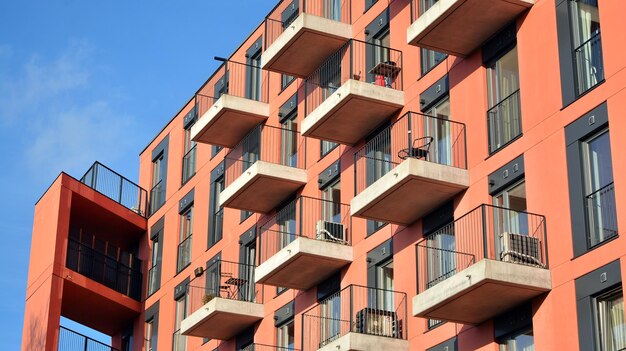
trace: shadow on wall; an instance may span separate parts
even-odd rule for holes
[[[30,319],[29,317],[28,334],[24,337],[28,338],[28,342],[22,341],[22,350],[33,351],[45,351],[46,341],[46,326],[42,324],[41,320],[37,317],[31,313]]]

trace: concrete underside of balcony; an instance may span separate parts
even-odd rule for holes
[[[351,332],[319,348],[318,351],[335,351],[339,350],[344,351],[371,351],[390,350],[409,351],[409,342],[408,340],[365,334]]]
[[[186,318],[181,323],[181,334],[191,336],[202,337],[220,340],[227,340],[235,336],[264,317],[264,306],[257,303],[233,300],[216,297]]]
[[[351,202],[351,214],[358,217],[403,225],[409,225],[436,208],[469,186],[469,175],[467,170],[425,161],[420,159],[408,158],[353,198]]]
[[[469,324],[479,324],[496,316],[522,303],[551,290],[551,275],[548,269],[492,260],[484,259],[417,295],[413,299],[413,316]]]
[[[256,126],[266,120],[269,116],[269,104],[253,100],[225,94],[220,97],[200,118],[191,128],[191,136],[194,141],[202,143],[221,146],[231,148],[240,142],[247,133]]]
[[[302,122],[302,134],[309,137],[350,145],[354,145],[366,136],[404,106],[404,92],[358,80],[350,79],[309,114]]]
[[[352,26],[349,24],[304,13],[301,13],[263,53],[261,59],[262,68],[267,70],[299,77],[305,78],[321,65],[326,58],[335,52],[352,37]]]
[[[324,280],[345,266],[353,261],[353,248],[350,246],[332,242],[299,237],[260,265],[255,270],[255,277],[256,283],[302,290],[306,290]]]
[[[220,195],[220,206],[262,213],[267,213],[275,208],[295,192],[307,182],[307,174],[305,170],[293,167],[261,161],[257,161],[241,175],[222,191]]]
[[[502,28],[533,6],[536,0],[440,0],[420,16],[407,30],[407,42],[410,44],[460,57],[466,57],[479,47]]]

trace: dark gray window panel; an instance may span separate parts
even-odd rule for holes
[[[528,302],[502,314],[494,319],[494,338],[497,340],[517,332],[532,328],[532,305]]]
[[[367,253],[367,283],[368,287],[376,287],[376,268],[387,262],[393,258],[393,239],[389,239],[371,251]]]
[[[522,154],[488,176],[489,194],[492,196],[500,192],[514,183],[524,178],[525,171],[524,164],[524,156]]]
[[[239,333],[236,337],[236,350],[240,350],[245,347],[254,343],[254,327],[250,327]]]
[[[283,28],[287,27],[290,24],[298,17],[299,13],[299,0],[293,0],[288,6],[281,14],[281,20],[283,24]]]
[[[620,261],[616,260],[581,277],[575,280],[577,305],[578,333],[580,350],[593,351],[597,350],[595,343],[595,324],[593,300],[594,296],[620,285],[622,280],[621,276]]]
[[[297,113],[297,103],[298,105],[297,93],[296,93],[288,99],[279,109],[279,122],[282,123],[287,119],[291,117],[294,113]]]
[[[185,116],[183,122],[184,129],[188,129],[194,124],[197,119],[197,109],[195,105],[186,116],[185,114]]]
[[[514,21],[485,43],[482,48],[482,52],[483,64],[489,66],[516,45],[516,23]]]
[[[216,100],[220,98],[222,94],[227,94],[228,92],[228,85],[229,79],[228,72],[226,72],[214,85],[214,99]]]
[[[239,244],[242,245],[248,245],[256,241],[256,226],[253,226],[253,227],[249,229],[244,233],[240,235]]]
[[[454,210],[453,201],[449,201],[433,211],[427,215],[423,217],[422,225],[423,231],[423,235],[426,236],[431,233],[454,220]]]
[[[581,142],[589,136],[596,132],[600,131],[608,126],[608,114],[606,102],[605,102],[567,126],[565,128],[567,165],[568,173],[568,181],[570,201],[570,211],[572,230],[574,256],[580,256],[589,250],[587,242],[587,218],[585,210],[585,199],[583,165],[582,157]]]
[[[174,300],[178,300],[184,297],[185,295],[187,286],[189,285],[190,279],[188,276],[187,278],[177,285],[174,290]]]
[[[556,18],[558,41],[558,46],[561,82],[562,100],[563,106],[568,105],[576,99],[574,76],[572,37],[569,16],[569,0],[556,0]]]
[[[166,135],[164,138],[157,146],[152,152],[152,161],[155,161],[163,152],[164,156],[168,153],[167,152],[169,143],[169,135]]]
[[[457,337],[454,337],[442,343],[428,349],[426,350],[429,351],[457,351],[458,349],[458,344]]]
[[[263,40],[262,36],[261,36],[249,47],[245,54],[247,58],[251,58],[261,53]]]
[[[318,183],[319,189],[324,189],[336,181],[340,176],[340,171],[341,167],[340,164],[340,160],[338,160],[330,166],[319,174]]]
[[[370,8],[379,0],[365,0],[365,11],[369,10],[369,8]]]
[[[449,92],[449,79],[447,74],[424,91],[420,96],[420,109],[422,112],[429,109],[444,98],[448,96]]]
[[[340,291],[341,275],[340,273],[336,273],[317,285],[317,302],[321,301],[334,294]]]
[[[158,237],[160,233],[164,230],[164,221],[165,217],[163,215],[156,223],[151,226],[150,231],[150,239],[152,240]]]
[[[277,327],[290,321],[294,319],[295,313],[295,302],[291,301],[276,311],[274,315],[275,326]]]
[[[194,189],[191,189],[179,202],[178,214],[182,214],[183,213],[193,205],[194,199]]]
[[[389,27],[390,18],[389,13],[389,9],[387,8],[372,21],[365,29],[366,38],[365,41],[369,43],[373,39],[380,33],[385,30]]]
[[[211,152],[211,158],[216,156],[222,149],[222,147],[220,146],[212,145]]]

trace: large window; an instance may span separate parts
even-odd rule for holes
[[[224,187],[224,177],[222,174],[219,178],[215,179],[212,183],[210,198],[211,204],[210,208],[211,212],[212,220],[210,223],[209,236],[209,247],[213,246],[216,243],[222,238],[224,209],[220,205],[220,194]]]
[[[161,254],[162,250],[160,247],[159,237],[157,236],[151,240],[152,242],[151,260],[150,261],[151,266],[149,270],[148,292],[148,296],[152,295],[155,292],[159,289],[160,285],[160,278]]]
[[[252,57],[248,58],[248,62],[249,66],[247,70],[247,98],[258,101],[261,100],[261,88],[262,84],[261,63],[261,52],[259,49]]]
[[[499,149],[521,134],[521,118],[519,88],[519,80],[517,47],[516,46],[511,49],[487,65],[487,75],[488,97],[489,109],[487,113],[489,137],[489,152],[492,153]]]
[[[282,123],[282,137],[281,164],[292,167],[297,167],[298,163],[297,157],[298,143],[298,129],[297,114],[295,113],[296,109],[293,109],[294,112],[287,117]]]
[[[154,334],[156,334],[155,324],[155,320],[154,319],[150,319],[150,320],[146,322],[145,331],[146,351],[156,351],[155,345]]]
[[[322,200],[324,200],[322,203],[323,208],[322,209],[323,220],[332,222],[337,223],[341,223],[342,218],[341,209],[341,190],[340,181],[338,180],[333,183],[329,185],[322,190]]]
[[[164,153],[160,153],[152,162],[152,179],[150,197],[150,206],[151,214],[155,212],[164,204],[165,200],[165,185],[166,185],[164,180],[166,172],[166,159]]]
[[[437,118],[424,118],[424,125],[425,135],[433,138],[433,141],[430,146],[430,161],[445,165],[452,165],[452,144],[451,127],[449,122],[450,112],[450,101],[448,97],[446,97],[424,112],[426,115],[435,117]]]
[[[441,62],[446,59],[448,55],[437,51],[421,48],[420,52],[421,56],[421,74],[424,75],[431,70]],[[419,0],[420,8],[419,6],[420,12],[419,10],[420,15],[427,11],[431,7],[439,0]]]
[[[180,223],[179,244],[178,249],[177,272],[179,272],[191,263],[191,258],[192,239],[193,215],[193,206],[192,206],[180,215]]]
[[[320,302],[321,313],[320,324],[321,322],[320,347],[321,347],[335,340],[340,336],[341,330],[341,303],[340,294],[336,293]]]
[[[294,320],[292,319],[277,327],[277,346],[282,349],[280,351],[287,350],[295,350],[295,335]]]
[[[534,351],[534,338],[532,329],[511,335],[505,338],[499,342],[500,347],[499,348],[500,351]]]
[[[195,175],[196,169],[196,142],[191,139],[191,128],[195,121],[196,108],[194,107],[190,113],[185,117],[185,121],[189,121],[185,124],[184,135],[184,149],[182,176],[182,184],[185,184],[189,179]]]
[[[186,337],[180,334],[180,325],[183,319],[187,318],[187,302],[186,295],[183,295],[182,297],[175,301],[175,325],[174,327],[175,331],[173,337],[173,351],[186,351]]]
[[[598,5],[598,0],[568,0],[570,7],[570,21],[572,36],[572,42],[574,47],[573,56],[574,61],[576,93],[578,96],[596,85],[604,79],[604,75],[600,31],[600,23]]]
[[[608,351],[617,351],[626,349],[626,326],[624,318],[624,304],[622,288],[620,287],[595,297],[594,301],[596,328],[596,340],[597,350]]]

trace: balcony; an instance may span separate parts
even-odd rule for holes
[[[298,349],[294,349],[293,346],[285,347],[273,346],[256,343],[243,347],[240,351],[301,351]]]
[[[545,218],[540,215],[487,205],[481,205],[458,219],[446,225],[417,244],[418,295],[413,298],[413,316],[469,324],[479,324],[496,316],[522,303],[551,290],[551,276],[548,267]]]
[[[147,192],[142,188],[133,182],[127,179],[99,162],[95,162],[79,181],[84,184],[142,217],[146,217],[147,213]]]
[[[261,60],[263,69],[303,78],[309,75],[329,56],[343,45],[352,37],[351,14],[351,5],[350,0],[330,2],[326,0],[295,0],[291,1],[281,1],[277,7],[265,18],[265,49]]]
[[[402,55],[401,51],[352,39],[324,61],[305,81],[305,118],[302,123],[302,132],[304,136],[350,145],[357,143],[404,106],[404,95],[402,81]]]
[[[469,186],[469,175],[466,169],[466,137],[464,124],[442,118],[409,112],[369,141],[355,153],[355,196],[351,202],[351,214],[358,217],[403,225],[409,225],[455,196]]]
[[[604,69],[602,49],[601,36],[600,30],[598,28],[595,33],[592,33],[591,37],[575,49],[573,54],[575,73],[574,77],[576,89],[576,96],[579,96],[594,87],[605,79],[604,74]]]
[[[227,340],[253,325],[264,317],[264,305],[257,302],[257,294],[260,294],[261,286],[254,284],[254,266],[219,260],[215,260],[205,271],[205,284],[192,282],[187,287],[188,317],[182,321],[180,331],[182,335],[193,336],[222,340]]]
[[[200,119],[191,127],[191,138],[196,142],[232,148],[249,132],[256,126],[264,121],[269,117],[268,90],[269,85],[268,81],[269,73],[257,66],[216,58],[224,62],[208,81],[204,84],[196,94],[196,105]]]
[[[513,21],[521,14],[533,6],[536,0],[439,0],[428,8],[424,8],[423,0],[412,0],[411,5],[413,22],[407,30],[407,40],[409,44],[461,57],[466,57],[499,31],[506,25]]]
[[[349,206],[335,201],[330,201],[306,197],[299,197],[278,211],[275,215],[260,226],[259,234],[259,265],[255,271],[256,282],[263,284],[302,290],[306,290],[324,280],[353,261],[353,252],[351,244],[350,215]]]
[[[303,336],[303,351],[321,350],[326,351],[336,350],[367,351],[390,350],[409,350],[407,322],[407,298],[405,293],[354,285],[350,285],[333,295],[320,302],[310,309],[303,313],[303,330],[308,331]]]
[[[105,344],[69,329],[61,326],[59,332],[58,351],[120,351],[110,346]]]
[[[615,205],[615,198],[614,181],[593,192],[585,197],[585,207],[587,218],[587,227],[588,239],[587,246],[591,248],[599,244],[618,236],[617,212]]]
[[[220,194],[220,206],[262,213],[266,213],[274,209],[306,183],[307,179],[305,168],[306,140],[294,129],[285,129],[263,125],[258,125],[236,146],[225,156],[225,188]]]

